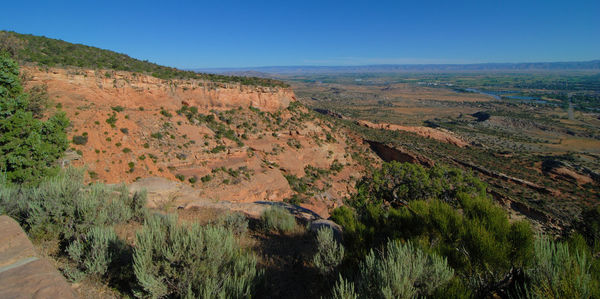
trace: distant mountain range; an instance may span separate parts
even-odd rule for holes
[[[595,70],[600,71],[600,60],[591,60],[593,61],[573,62],[544,62],[522,63],[490,63],[468,64],[414,64],[392,65],[338,66],[283,66],[261,67],[233,68],[219,68],[191,69],[196,71],[244,76],[268,77],[268,74],[307,74],[330,73],[390,73],[413,72],[468,72],[491,71],[564,71]]]

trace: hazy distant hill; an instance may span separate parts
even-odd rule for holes
[[[262,67],[238,68],[195,69],[199,71],[208,71],[218,73],[237,73],[250,72],[276,74],[328,73],[385,73],[408,72],[449,72],[494,71],[564,71],[587,70],[596,70],[600,71],[600,60],[591,60],[593,61],[575,62],[545,62],[523,63],[492,63],[470,64],[417,64],[395,65],[376,65],[354,66],[284,66]],[[262,77],[268,77],[265,75],[259,75]]]
[[[218,82],[233,83],[238,83],[246,85],[272,86],[287,87],[287,84],[280,81],[252,76],[231,76],[202,73],[163,66],[153,63],[136,59],[124,54],[85,45],[72,43],[50,38],[0,30],[0,52],[7,52],[15,59],[21,63],[52,67],[57,66],[72,66],[93,69],[110,69],[143,73],[162,79],[185,78],[195,78]]]

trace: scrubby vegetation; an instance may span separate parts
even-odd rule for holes
[[[117,240],[112,227],[117,224],[132,221],[142,221],[146,216],[145,193],[137,193],[132,196],[124,185],[109,187],[102,184],[85,185],[83,181],[83,170],[67,169],[50,178],[45,179],[36,187],[14,186],[0,183],[0,212],[5,213],[18,220],[34,240],[57,240],[65,250],[61,255],[70,259],[63,270],[71,280],[79,280],[88,275],[111,278],[119,274],[122,266],[117,262],[125,252],[123,241]]]
[[[87,144],[88,138],[87,136],[78,135],[74,135],[72,139],[73,143],[77,145],[83,145]]]
[[[167,297],[239,298],[251,296],[261,272],[256,268],[256,258],[250,253],[240,248],[233,235],[245,233],[248,225],[244,216],[232,215],[213,225],[206,226],[178,224],[175,216],[150,215],[145,206],[145,193],[136,193],[131,196],[124,185],[109,187],[102,184],[83,185],[83,170],[67,169],[56,176],[46,179],[36,187],[13,186],[0,183],[0,213],[7,214],[19,221],[34,240],[59,240],[59,248],[64,248],[58,257],[67,259],[62,270],[69,279],[76,281],[92,276],[106,281],[126,294],[131,292],[140,297]],[[135,249],[118,237],[114,229],[115,225],[129,222],[145,223],[137,235]]]
[[[322,275],[330,275],[342,261],[344,257],[344,247],[335,240],[332,229],[328,228],[320,228],[317,232],[316,238],[317,240],[317,251],[313,258],[313,262]]]
[[[204,227],[197,225],[184,226],[178,225],[175,217],[154,215],[147,220],[142,230],[137,233],[134,254],[134,269],[137,280],[142,289],[138,296],[155,298],[166,297],[189,298],[237,298],[250,297],[257,278],[260,274],[256,267],[256,258],[240,249],[231,231],[223,227],[213,226]]]
[[[69,143],[64,130],[70,122],[62,111],[43,121],[34,116],[42,112],[31,109],[31,102],[28,94],[24,93],[19,74],[19,67],[14,61],[8,58],[0,52],[0,171],[6,174],[6,178],[9,182],[34,184],[44,177],[56,173],[57,169],[55,162],[67,148]]]
[[[284,208],[277,206],[272,206],[264,210],[261,216],[261,219],[264,226],[265,230],[269,231],[282,232],[288,232],[293,230],[296,226],[296,221],[294,216],[288,211]]]
[[[403,244],[397,240],[389,242],[382,253],[378,254],[372,251],[366,256],[364,261],[360,264],[358,273],[354,283],[350,285],[341,277],[334,289],[341,290],[346,294],[356,294],[354,298],[413,298],[430,296],[441,286],[447,283],[453,276],[454,272],[448,265],[446,259],[433,254],[428,254],[413,246],[410,242]],[[346,298],[338,295],[334,293],[334,298]]]
[[[145,73],[161,79],[201,79],[214,82],[231,83],[238,83],[244,85],[253,85],[271,87],[290,87],[285,82],[271,79],[254,77],[229,76],[214,74],[197,73],[192,71],[185,71],[174,68],[162,66],[146,61],[137,60],[127,55],[79,44],[74,44],[55,39],[6,31],[0,31],[0,52],[5,51],[9,53],[17,60],[23,63],[34,63],[38,65],[51,67],[58,66],[71,66],[96,69],[109,69],[141,73]]]
[[[441,279],[435,288],[423,293],[409,293],[420,295],[431,295],[445,297],[486,297],[495,294],[551,294],[558,297],[565,295],[583,295],[574,291],[587,281],[598,280],[598,274],[591,271],[591,264],[598,264],[585,243],[579,247],[574,255],[568,253],[566,242],[550,246],[547,239],[535,236],[527,221],[510,221],[505,211],[491,201],[486,192],[486,186],[472,176],[456,169],[437,166],[429,169],[413,164],[392,162],[387,163],[357,184],[357,192],[348,202],[351,207],[342,207],[332,211],[332,218],[344,227],[348,265],[354,264],[366,255],[366,261],[374,259],[371,250],[387,246],[387,252],[391,251],[389,243],[398,240],[434,256],[450,268],[439,273],[454,273],[454,277],[429,275],[429,282],[435,277]],[[359,278],[341,278],[335,292],[352,292],[364,297],[374,293],[361,291],[361,281],[374,274],[367,274],[363,261],[359,270]],[[380,293],[380,297],[385,298],[400,296],[394,291],[404,289],[378,284],[373,290],[394,290],[389,293]],[[590,283],[585,285],[587,294],[598,294],[598,284]],[[405,287],[423,286],[406,276],[397,276],[412,282]],[[403,263],[417,262],[416,256],[408,256]],[[385,284],[385,277],[380,277],[372,281]],[[577,287],[563,281],[570,281],[580,283]],[[543,275],[535,271],[547,267]]]
[[[534,244],[534,254],[532,262],[530,266],[526,268],[526,273],[530,279],[531,288],[526,290],[525,294],[534,298],[598,298],[600,294],[598,287],[599,281],[597,271],[594,276],[591,271],[599,269],[592,269],[592,261],[586,249],[574,247],[570,248],[568,244],[554,242],[545,237],[539,237]]]

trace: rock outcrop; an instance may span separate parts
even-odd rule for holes
[[[32,244],[25,233],[21,228],[18,223],[8,216],[0,216],[0,298],[45,298],[77,298],[76,294],[66,280],[53,266],[48,260],[37,255]]]
[[[394,161],[402,162],[406,162],[418,164],[428,167],[434,166],[434,161],[426,157],[409,151],[400,147],[396,146],[388,145],[375,141],[365,140],[364,142],[368,144],[373,151],[383,160],[387,162]]]
[[[281,202],[258,201],[252,202],[239,202],[223,200],[215,201],[203,195],[201,191],[193,188],[185,184],[171,181],[158,177],[151,177],[138,180],[129,186],[130,192],[137,192],[142,190],[146,190],[148,197],[148,207],[153,208],[157,208],[161,206],[168,205],[182,209],[188,210],[201,209],[214,209],[242,213],[251,218],[259,219],[264,210],[273,205],[277,205],[287,209],[300,220],[305,221],[311,221],[320,219],[320,216],[314,212],[306,208]]]
[[[455,145],[459,147],[466,147],[470,144],[451,132],[447,130],[433,128],[420,126],[404,126],[392,124],[382,123],[375,123],[363,120],[356,121],[359,125],[371,128],[390,130],[402,131],[411,132],[416,134],[420,136],[436,140],[442,142]]]
[[[162,107],[175,110],[184,105],[208,109],[227,109],[241,107],[254,107],[266,111],[274,111],[287,107],[295,98],[292,89],[273,87],[251,86],[236,84],[213,82],[195,79],[181,80],[177,79],[165,80],[146,75],[120,71],[99,71],[80,69],[67,69],[55,68],[43,71],[33,67],[24,67],[23,71],[29,78],[30,84],[46,84],[48,88],[48,93],[63,98],[60,103],[82,106],[86,100],[97,105],[102,104],[114,106],[118,105],[128,108],[135,108],[142,107],[149,109]]]

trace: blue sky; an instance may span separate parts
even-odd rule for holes
[[[112,50],[161,64],[183,68],[235,67],[296,65],[353,65],[376,64],[576,61],[600,59],[600,0],[540,1],[483,0],[475,1],[217,1],[58,1],[5,1],[0,22],[0,29],[51,37]]]

